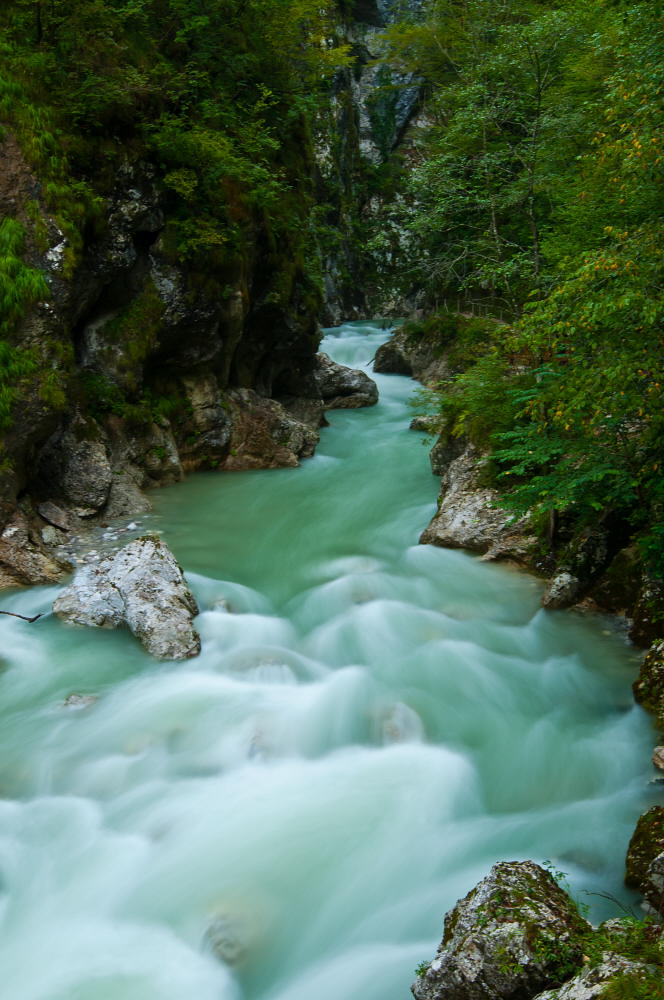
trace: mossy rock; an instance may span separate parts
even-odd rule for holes
[[[531,861],[498,863],[484,879],[446,916],[443,940],[433,961],[420,967],[412,991],[417,1000],[513,1000],[534,996],[541,990],[560,985],[582,965],[585,943],[592,929],[580,915],[574,904],[549,873]]]
[[[647,710],[655,714],[660,724],[664,723],[664,640],[657,640],[651,647],[645,657],[638,678],[633,685],[634,699]]]
[[[625,884],[630,888],[642,890],[645,883],[649,867],[655,858],[664,851],[664,806],[653,806],[640,817],[629,845],[626,860],[626,867]]]

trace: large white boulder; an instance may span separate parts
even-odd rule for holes
[[[200,651],[200,638],[193,626],[193,618],[198,612],[196,602],[184,579],[182,571],[168,547],[156,536],[147,536],[136,540],[96,564],[89,564],[78,570],[70,586],[63,591],[54,602],[53,609],[58,617],[74,624],[111,628],[126,625],[151,655],[163,660],[181,660],[196,656]]]

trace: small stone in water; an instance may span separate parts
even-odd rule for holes
[[[97,696],[91,695],[83,695],[75,693],[71,693],[64,701],[64,707],[69,709],[76,710],[84,709],[95,703],[97,700]]]

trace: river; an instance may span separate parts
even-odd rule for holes
[[[200,474],[154,495],[155,513],[142,518],[137,530],[160,530],[184,567],[200,604],[201,657],[183,664],[155,663],[128,634],[69,628],[50,616],[32,625],[1,618],[0,733],[0,950],[4,997],[25,1000],[407,1000],[415,968],[436,950],[445,911],[500,859],[532,858],[566,872],[570,886],[598,920],[618,909],[599,892],[630,901],[621,885],[624,851],[636,818],[650,803],[651,726],[630,695],[636,660],[622,636],[602,619],[540,609],[541,584],[528,575],[462,554],[416,544],[435,506],[436,488],[421,435],[408,430],[412,380],[376,375],[382,399],[374,409],[332,412],[316,456],[295,470]],[[323,349],[344,364],[367,366],[385,334],[369,323],[329,330]],[[7,595],[2,607],[29,613],[48,610],[59,588],[47,587]],[[79,709],[62,704],[71,692],[98,696],[96,703]],[[230,961],[226,965],[211,954],[214,941]]]

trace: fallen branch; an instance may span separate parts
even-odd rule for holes
[[[44,613],[41,613],[33,617],[28,617],[15,613],[7,611],[0,611],[0,614],[12,616],[18,618],[27,622],[32,623],[36,621],[43,616]]]

